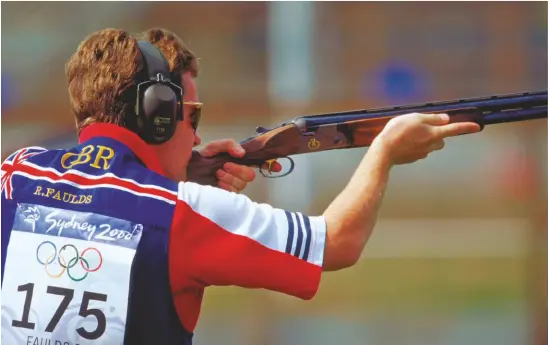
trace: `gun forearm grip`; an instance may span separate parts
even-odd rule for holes
[[[467,108],[458,109],[447,111],[447,113],[450,117],[450,123],[465,122],[472,122],[477,123],[480,127],[482,131],[485,126],[484,120],[480,111],[476,108],[471,107]]]

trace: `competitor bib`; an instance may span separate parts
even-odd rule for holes
[[[7,252],[2,290],[2,345],[123,345],[128,303],[131,265],[141,237],[143,226],[125,220],[89,213],[79,212],[29,204],[18,204]]]

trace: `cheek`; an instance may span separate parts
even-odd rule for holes
[[[194,135],[192,130],[188,124],[184,123],[180,123],[176,131],[175,138],[173,138],[179,151],[184,151],[179,153],[187,155],[186,154],[186,151],[191,151],[194,144]]]

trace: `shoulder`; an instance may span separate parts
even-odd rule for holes
[[[7,158],[3,160],[2,164],[7,163],[7,164],[11,164],[15,161],[21,159],[25,159],[34,155],[44,153],[49,151],[45,148],[37,146],[29,146],[31,147],[26,147],[16,150],[16,151],[9,154]]]
[[[161,199],[170,203],[175,204],[178,193],[178,183],[162,175],[157,173],[138,163],[135,162],[131,164],[127,164],[121,169],[117,169],[114,173],[119,184],[123,186],[130,184],[133,186],[128,187],[141,196],[147,195],[152,197]]]
[[[21,170],[26,170],[31,160],[35,161],[37,156],[42,156],[50,151],[42,147],[32,146],[22,148],[10,154],[7,158],[3,160],[1,166],[2,194],[8,199],[12,199],[12,192],[16,183],[13,179],[14,175],[21,175]]]
[[[20,164],[38,156],[41,156],[50,151],[42,147],[34,146],[26,147],[17,150],[10,154],[3,160],[1,165],[2,175],[7,171],[11,171],[16,169],[16,166],[20,165]]]

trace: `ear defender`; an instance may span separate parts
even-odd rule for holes
[[[150,144],[161,144],[171,139],[177,126],[177,122],[183,119],[182,111],[183,89],[179,86],[170,81],[170,76],[169,65],[159,49],[149,42],[145,41],[138,41],[138,45],[147,71],[147,80],[139,83],[137,86],[136,112],[138,134],[144,141]]]

